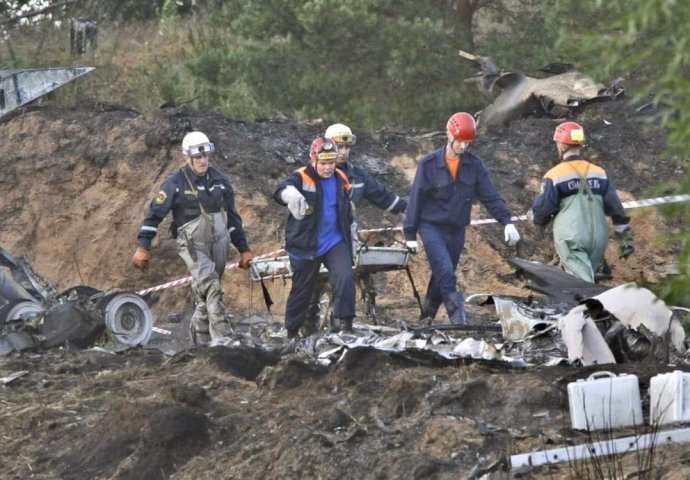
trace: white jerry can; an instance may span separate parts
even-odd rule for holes
[[[690,373],[678,371],[664,374],[659,374],[651,378],[650,385],[650,425],[658,425],[676,422],[690,422]]]
[[[567,387],[568,392],[571,423],[572,429],[585,430],[589,431],[641,425],[644,421],[642,414],[638,377],[631,374],[622,374],[618,376],[611,372],[602,371],[593,373],[587,379],[569,383]]]

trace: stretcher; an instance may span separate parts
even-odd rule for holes
[[[356,279],[360,286],[362,303],[362,307],[371,323],[377,324],[376,301],[376,291],[371,274],[379,272],[402,270],[407,270],[409,275],[408,265],[410,258],[410,253],[407,248],[385,247],[375,247],[363,246],[357,252],[353,267]],[[281,256],[271,259],[265,259],[253,260],[250,267],[250,275],[253,281],[258,282],[275,279],[287,279],[292,277],[293,273],[288,256]],[[320,302],[320,317],[326,318],[331,301],[329,293],[325,292]],[[328,272],[323,264],[320,270],[320,281],[327,283]],[[268,294],[266,287],[262,284],[265,299]]]
[[[409,250],[405,248],[387,247],[370,247],[364,246],[357,252],[353,268],[358,275],[388,271],[403,270],[408,266],[410,255]],[[263,280],[291,278],[293,273],[288,256],[280,256],[272,259],[261,259],[252,261],[250,269],[250,275],[253,281],[258,282]],[[327,269],[322,264],[320,272],[323,277],[327,276]]]

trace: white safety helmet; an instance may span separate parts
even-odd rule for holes
[[[209,138],[204,133],[197,131],[192,131],[194,132],[187,133],[183,139],[182,144],[182,150],[184,154],[191,157],[200,156],[205,154],[214,152],[215,148],[214,144],[210,142]]]
[[[339,145],[351,145],[355,144],[356,140],[356,136],[354,135],[349,127],[343,124],[338,123],[332,125],[327,128],[324,137],[330,139],[334,141]]]

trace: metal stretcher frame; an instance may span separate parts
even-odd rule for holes
[[[364,246],[358,251],[355,260],[354,269],[357,274],[363,274],[388,271],[402,270],[406,268],[409,262],[410,254],[406,248],[386,247],[368,247]],[[251,263],[250,274],[253,281],[258,282],[263,280],[291,278],[293,274],[288,256],[280,256],[272,259],[265,259],[255,260]],[[327,270],[323,264],[320,271],[322,275],[327,275]]]

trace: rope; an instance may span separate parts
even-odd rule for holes
[[[623,208],[628,209],[685,202],[690,201],[690,194],[681,194],[669,196],[661,197],[623,202]],[[149,293],[155,292],[184,285],[192,281],[192,277],[188,276],[177,280],[144,289],[137,292],[140,295],[145,295]],[[402,227],[386,227],[387,228],[360,230],[361,233],[391,232],[398,231],[402,231]],[[261,259],[276,258],[280,253],[285,253],[285,249],[279,249],[253,258],[257,260]],[[494,219],[480,219],[471,221],[470,225],[482,225],[498,222]],[[510,217],[512,221],[524,221],[528,219],[526,215]],[[226,264],[225,270],[230,270],[238,267],[238,262]]]

